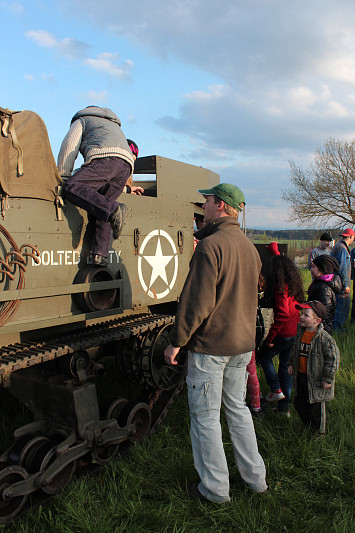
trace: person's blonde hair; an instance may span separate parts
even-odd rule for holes
[[[224,202],[224,211],[225,211],[227,215],[232,216],[238,218],[239,212],[237,209]],[[214,194],[214,199],[215,203],[217,203],[223,201],[222,199],[215,195]]]

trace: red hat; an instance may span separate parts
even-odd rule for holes
[[[280,253],[278,249],[278,243],[274,241],[267,245],[267,249],[271,252],[272,255],[276,256],[280,255]]]
[[[351,236],[355,236],[355,231],[353,229],[349,228],[348,228],[340,235],[343,236],[347,237]]]

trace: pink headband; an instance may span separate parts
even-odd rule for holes
[[[130,148],[132,153],[138,157],[139,151],[137,147],[136,147],[133,143],[129,145]]]

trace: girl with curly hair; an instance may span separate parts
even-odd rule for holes
[[[290,396],[292,387],[292,378],[288,373],[288,361],[300,316],[299,310],[295,309],[296,304],[305,302],[305,297],[302,279],[297,268],[291,259],[284,255],[280,255],[277,242],[273,242],[268,245],[268,249],[273,254],[270,278],[267,291],[273,296],[274,321],[259,353],[260,362],[265,374],[267,382],[270,387],[271,391],[266,400],[271,402],[278,401],[278,412],[289,415]],[[279,367],[277,373],[273,361],[274,356],[279,354]]]

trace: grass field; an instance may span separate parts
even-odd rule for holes
[[[157,433],[142,445],[133,447],[128,455],[103,470],[97,477],[73,482],[46,507],[35,511],[24,520],[10,527],[7,531],[32,533],[47,532],[61,533],[78,532],[98,533],[149,532],[183,533],[208,532],[279,533],[285,531],[315,533],[350,533],[355,530],[354,517],[354,379],[355,325],[349,326],[346,333],[336,338],[341,352],[341,366],[336,379],[335,400],[327,405],[327,436],[320,439],[304,429],[296,413],[292,409],[290,420],[267,411],[265,418],[254,420],[260,451],[265,461],[270,492],[260,497],[244,485],[234,464],[229,436],[223,419],[225,448],[230,468],[231,502],[220,506],[189,500],[186,488],[188,483],[198,479],[194,469],[189,436],[189,422],[186,389],[180,396]],[[262,390],[266,393],[266,384],[260,369],[258,369]],[[305,287],[309,284],[309,273],[304,271]]]

